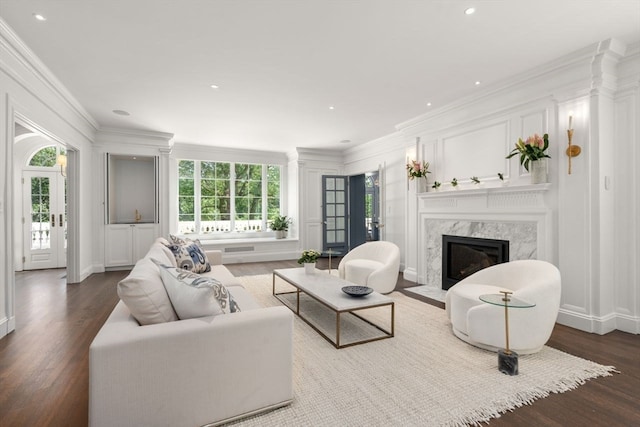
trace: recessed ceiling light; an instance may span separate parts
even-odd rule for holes
[[[34,12],[33,16],[36,20],[41,21],[46,21],[47,18],[41,14],[35,13]]]
[[[336,108],[333,106],[329,106],[330,111],[331,110],[334,110]]]
[[[129,112],[122,110],[113,110],[112,112],[117,115],[125,116],[129,116],[130,114]]]
[[[219,86],[214,84],[212,84],[209,86],[213,89],[219,89]]]
[[[476,81],[475,84],[476,86],[481,84],[481,82],[480,81]]]
[[[467,15],[470,15],[474,13],[475,12],[475,8],[471,7],[466,9],[465,9],[464,13]]]
[[[340,143],[342,143],[346,144],[351,142],[351,140],[345,139],[346,140],[341,140]]]

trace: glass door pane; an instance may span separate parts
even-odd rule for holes
[[[30,209],[31,223],[31,241],[30,245],[32,250],[36,249],[49,249],[51,246],[51,229],[55,224],[55,218],[51,218],[50,193],[50,179],[47,177],[32,177],[30,182],[31,190],[31,205]]]
[[[347,183],[347,177],[341,176],[323,176],[323,234],[324,238],[323,247],[324,252],[330,249],[335,253],[346,253],[348,246],[348,223],[347,216],[348,212],[347,195],[348,188]]]

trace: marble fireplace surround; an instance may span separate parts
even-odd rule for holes
[[[442,283],[442,234],[450,235],[505,240],[509,241],[509,260],[532,259],[552,260],[552,209],[548,199],[550,184],[488,188],[422,193],[418,195],[417,214],[418,223],[417,268],[418,283],[441,291]]]

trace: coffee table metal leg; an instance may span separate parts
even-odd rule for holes
[[[394,335],[395,327],[395,303],[392,303],[391,306],[391,337],[395,336]]]
[[[340,348],[340,312],[336,312],[336,342],[335,344],[336,348]]]

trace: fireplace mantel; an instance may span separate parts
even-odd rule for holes
[[[421,193],[417,195],[417,215],[418,235],[416,251],[417,259],[416,269],[413,273],[417,283],[440,287],[441,283],[441,242],[443,234],[506,240],[510,241],[510,260],[523,259],[534,259],[551,260],[553,256],[552,234],[553,230],[553,221],[551,197],[552,184],[539,184],[534,185],[469,188],[454,190]]]
[[[547,206],[545,195],[551,187],[551,184],[538,184],[534,185],[512,186],[462,189],[458,190],[436,191],[418,194],[418,213],[435,210],[468,209],[480,209],[497,210],[504,209],[508,210],[519,209],[543,209]]]

